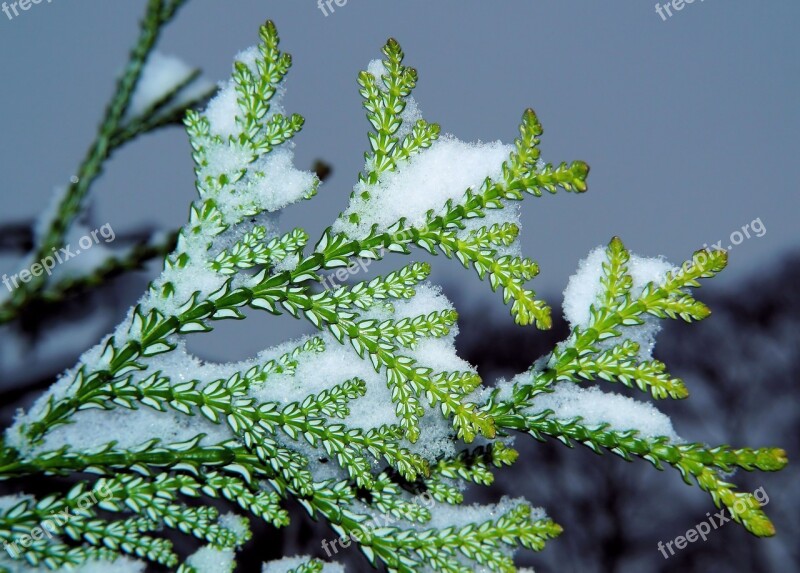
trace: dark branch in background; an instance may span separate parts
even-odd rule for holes
[[[18,221],[0,224],[0,251],[8,251],[22,253],[30,251],[34,247],[33,221]]]
[[[25,312],[18,316],[18,325],[20,333],[24,333],[31,341],[35,340],[45,324],[52,323],[55,316],[67,319],[70,315],[69,308],[59,309],[59,305],[76,302],[96,288],[114,286],[109,282],[114,278],[130,271],[142,270],[148,262],[162,259],[175,248],[177,237],[176,231],[166,234],[150,230],[142,230],[124,235],[118,235],[115,242],[125,245],[118,249],[98,266],[85,274],[52,279],[45,289],[29,300],[25,308]],[[81,306],[85,305],[87,301],[82,301]]]
[[[63,280],[53,290],[46,290],[41,293],[41,300],[50,304],[60,302],[68,297],[83,293],[95,287],[101,286],[109,280],[126,272],[142,269],[147,262],[153,259],[162,258],[174,249],[177,239],[177,233],[173,232],[160,242],[145,241],[135,245],[126,253],[106,259],[99,267],[89,274]]]
[[[312,169],[318,177],[320,181],[325,181],[331,176],[333,172],[333,168],[331,165],[320,159],[318,159],[313,162]]]

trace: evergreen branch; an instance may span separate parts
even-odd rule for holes
[[[0,479],[36,474],[65,476],[88,471],[102,476],[92,488],[112,492],[95,507],[81,508],[77,499],[89,490],[83,481],[67,494],[25,499],[0,512],[0,540],[34,524],[54,510],[76,506],[82,511],[59,531],[71,543],[34,543],[24,559],[54,568],[129,554],[173,568],[180,561],[167,540],[149,534],[167,527],[201,540],[207,551],[233,554],[251,535],[245,522],[223,515],[206,498],[225,500],[278,528],[289,522],[282,500],[296,499],[312,517],[322,516],[340,537],[354,540],[373,564],[404,573],[424,568],[463,573],[480,566],[496,571],[514,571],[511,551],[518,546],[538,550],[562,529],[526,503],[504,501],[489,510],[492,516],[430,527],[437,508],[421,508],[408,494],[424,492],[442,503],[461,505],[464,497],[456,481],[489,486],[494,469],[513,464],[518,454],[499,440],[512,431],[584,444],[591,449],[677,468],[687,483],[696,483],[756,536],[772,535],[774,528],[749,495],[737,492],[720,474],[736,468],[776,471],[787,463],[783,450],[715,447],[675,440],[668,423],[649,433],[554,405],[560,416],[537,401],[557,383],[604,379],[649,391],[655,397],[685,397],[686,388],[631,338],[659,318],[703,319],[709,310],[688,291],[724,268],[725,253],[697,252],[691,262],[640,285],[634,259],[616,237],[604,252],[585,320],[575,319],[570,337],[523,376],[482,395],[480,377],[457,357],[451,341],[458,314],[437,294],[417,287],[431,274],[429,265],[414,263],[389,274],[324,291],[323,272],[419,248],[455,259],[499,290],[518,323],[550,327],[550,311],[524,284],[539,273],[534,260],[513,254],[520,228],[500,210],[528,195],[585,190],[588,168],[583,162],[548,164],[540,160],[541,125],[532,110],[525,111],[513,149],[495,170],[450,188],[439,209],[405,213],[389,223],[351,210],[347,222],[360,226],[358,232],[326,230],[307,254],[308,235],[300,228],[278,236],[269,214],[315,193],[320,179],[291,167],[291,140],[304,125],[301,115],[284,115],[278,104],[292,57],[280,51],[276,27],[269,21],[261,28],[259,48],[238,55],[231,78],[205,112],[187,112],[185,123],[193,151],[198,196],[162,273],[117,331],[61,378],[57,387],[14,425],[0,446]],[[365,203],[378,198],[388,177],[398,176],[436,143],[440,127],[419,119],[411,94],[418,77],[392,39],[383,49],[385,58],[357,78],[371,130],[365,167],[351,198]],[[180,348],[183,335],[210,331],[214,320],[243,319],[245,307],[303,318],[323,332],[275,358],[253,360],[242,366],[196,369]],[[115,423],[123,410],[145,407],[183,420],[217,424],[227,437],[210,444],[199,423],[188,427],[184,440],[166,444],[156,436],[117,437],[93,449],[72,443],[89,408],[106,424]],[[385,380],[394,406],[362,418],[350,407]],[[145,29],[172,16],[183,0],[151,0]],[[122,117],[141,70],[127,71],[119,106],[108,113]],[[472,441],[480,434],[486,440],[455,455],[442,454],[438,442]],[[163,114],[184,84],[153,104],[144,116]],[[361,359],[373,366],[344,373],[335,364]],[[313,560],[296,565],[297,572],[321,571],[322,563]],[[128,137],[118,131],[106,136],[105,150]],[[58,213],[73,219],[82,196]],[[324,470],[308,461],[317,456],[338,465]],[[196,573],[201,569],[191,557],[177,570]],[[140,68],[156,37],[143,39]],[[46,436],[71,445],[47,450]],[[47,436],[72,423],[73,436]],[[146,128],[143,116],[126,125],[133,130]],[[414,443],[428,430],[435,445]],[[268,384],[279,381],[291,390],[284,394]],[[97,510],[124,515],[102,518]],[[374,527],[376,513],[387,523]]]
[[[404,54],[396,40],[390,39],[382,49],[386,58],[381,65],[387,73],[377,78],[367,71],[362,71],[359,75],[358,79],[368,119],[375,131],[369,134],[371,151],[365,154],[367,173],[359,175],[360,179],[371,184],[377,183],[381,173],[395,168],[398,139],[395,135],[404,121],[400,116],[407,104],[406,99],[416,85],[417,71],[402,64]],[[439,134],[438,126],[430,127],[419,123],[417,131],[411,135],[411,139],[400,147],[406,157],[414,151],[428,146]]]
[[[494,479],[490,466],[497,468],[513,464],[519,456],[518,452],[498,441],[486,446],[482,446],[469,450],[462,451],[454,458],[440,460],[436,466],[431,470],[432,479],[459,479],[486,486],[491,485]]]
[[[612,382],[618,382],[628,387],[637,387],[643,391],[649,391],[655,399],[662,399],[668,397],[675,399],[682,399],[688,397],[688,392],[682,380],[672,377],[666,372],[664,363],[657,360],[638,362],[635,358],[639,352],[639,344],[630,340],[623,340],[620,344],[596,353],[588,353],[579,356],[573,349],[567,348],[562,352],[553,353],[557,365],[554,374],[556,380],[593,380],[600,379]],[[563,355],[569,353],[571,360],[562,359]]]
[[[201,74],[200,70],[195,69],[188,75],[137,115],[119,127],[112,139],[110,145],[111,149],[117,149],[140,136],[168,126],[181,125],[188,110],[193,109],[209,99],[214,93],[217,88],[211,87],[186,101],[175,103],[177,96],[197,81]]]
[[[175,1],[149,0],[138,38],[132,50],[123,74],[117,82],[115,92],[107,108],[96,137],[76,173],[76,178],[69,185],[46,229],[31,255],[33,261],[43,260],[52,251],[64,246],[65,235],[80,212],[93,183],[102,172],[105,162],[115,150],[114,143],[122,127],[125,114],[147,58],[153,49],[162,30],[185,0]],[[13,320],[46,286],[46,277],[42,275],[18,287],[0,308],[0,324]]]
[[[731,485],[722,479],[719,472],[729,472],[734,466],[747,470],[776,471],[782,469],[787,462],[785,452],[772,448],[750,449],[735,449],[725,446],[711,448],[699,443],[675,444],[666,437],[646,438],[638,435],[636,430],[619,431],[611,429],[608,424],[592,427],[582,424],[580,418],[569,420],[555,419],[549,410],[532,414],[526,413],[526,408],[531,409],[531,402],[486,405],[498,413],[494,418],[498,428],[527,432],[539,440],[546,436],[554,437],[568,445],[574,440],[600,454],[605,449],[629,461],[633,455],[646,460],[660,470],[664,462],[680,472],[685,482],[691,485],[692,477],[704,491],[709,491],[716,506],[724,505],[730,510],[736,521],[741,523],[754,535],[765,536],[774,535],[774,528],[757,504],[749,504],[744,513],[733,506],[736,499],[742,499],[750,494],[735,493]]]
[[[681,318],[688,322],[705,318],[710,313],[706,307],[683,290],[688,287],[699,286],[697,279],[713,277],[725,267],[727,260],[726,252],[716,252],[698,251],[691,260],[683,264],[679,273],[668,273],[662,287],[649,282],[635,298],[630,295],[630,277],[625,278],[624,271],[617,271],[620,275],[619,282],[613,284],[611,293],[603,296],[618,299],[618,303],[613,305],[593,305],[590,323],[586,328],[576,328],[567,343],[568,347],[575,349],[573,353],[565,353],[560,360],[564,362],[572,359],[575,352],[579,354],[592,350],[597,342],[619,336],[621,328],[642,325],[645,315],[649,314],[661,318]],[[618,250],[624,248],[618,238],[614,238],[607,251],[610,260],[620,257]],[[708,261],[702,265],[699,260]]]

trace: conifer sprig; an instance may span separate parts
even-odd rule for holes
[[[193,151],[198,195],[161,274],[119,328],[92,351],[8,431],[0,447],[0,479],[97,474],[94,484],[82,477],[67,493],[0,504],[0,541],[9,542],[54,511],[76,507],[82,494],[103,490],[111,493],[60,528],[55,541],[36,540],[18,559],[52,568],[131,556],[189,573],[200,573],[204,551],[230,556],[251,536],[244,516],[222,515],[211,500],[223,500],[250,516],[281,528],[290,520],[283,502],[296,499],[312,517],[325,519],[339,537],[352,539],[372,563],[392,571],[514,571],[513,549],[538,549],[562,532],[557,524],[522,500],[505,500],[488,510],[485,518],[463,517],[463,484],[490,486],[496,471],[514,463],[518,455],[505,440],[512,431],[557,440],[677,469],[687,483],[696,483],[756,536],[775,533],[767,517],[741,493],[722,476],[732,469],[775,471],[787,463],[782,449],[713,447],[557,412],[538,402],[560,386],[602,381],[638,388],[657,398],[686,398],[686,385],[645,353],[635,335],[658,319],[701,320],[710,312],[689,291],[722,270],[726,261],[723,253],[698,252],[688,264],[644,285],[634,284],[631,255],[616,237],[605,250],[596,296],[587,303],[587,322],[575,324],[567,340],[516,382],[487,391],[473,368],[457,358],[452,342],[458,314],[427,282],[431,265],[413,262],[391,272],[324,289],[323,273],[419,248],[457,260],[501,292],[518,324],[549,328],[551,311],[525,284],[540,272],[535,262],[517,251],[519,227],[513,220],[511,202],[559,190],[585,192],[588,167],[582,162],[547,164],[540,159],[541,124],[531,109],[524,112],[518,138],[493,176],[449,196],[417,222],[403,216],[388,226],[349,210],[312,245],[302,228],[278,233],[272,212],[314,195],[320,180],[291,168],[291,140],[303,126],[302,116],[284,114],[280,96],[292,59],[280,50],[276,27],[270,21],[260,29],[260,46],[239,56],[230,82],[204,112],[188,112],[184,121]],[[399,174],[439,144],[440,127],[410,113],[417,72],[406,65],[398,42],[388,41],[382,62],[359,74],[358,83],[371,128],[364,166],[351,202],[377,202],[388,177]],[[292,316],[311,324],[317,335],[234,365],[202,365],[185,351],[184,337],[210,331],[218,320],[244,319],[247,308]],[[197,539],[205,547],[183,562],[162,533],[167,528]],[[172,437],[147,434],[136,420],[173,420]],[[105,421],[107,432],[83,445],[86,420]],[[152,2],[153,18],[169,17],[181,2]],[[297,561],[297,573],[324,571],[322,561]],[[421,508],[413,499],[424,492],[438,505]],[[359,225],[363,233],[344,232],[339,224]],[[135,423],[123,434],[117,428],[130,419]]]
[[[186,0],[148,0],[146,12],[141,23],[139,35],[131,51],[123,72],[117,81],[115,91],[107,106],[95,139],[65,190],[58,200],[55,212],[45,223],[45,227],[28,258],[32,261],[41,261],[65,245],[67,233],[80,214],[85,210],[87,200],[93,185],[104,169],[106,163],[113,153],[142,134],[179,122],[187,110],[212,95],[210,89],[187,101],[176,101],[178,93],[196,80],[200,72],[196,70],[136,117],[128,118],[126,114],[146,64],[164,28],[173,18]],[[116,273],[138,267],[137,260],[165,254],[157,248],[152,253],[140,250],[129,258],[107,260],[105,266],[92,273],[65,281],[52,281],[49,274],[32,275],[28,282],[21,282],[8,298],[0,304],[0,324],[9,322],[20,316],[30,305],[40,300],[53,301],[65,298],[78,282],[82,289],[100,284],[104,272],[112,268]]]

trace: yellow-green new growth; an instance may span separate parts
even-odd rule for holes
[[[724,253],[698,251],[691,261],[642,284],[634,275],[636,260],[616,237],[598,254],[596,289],[566,341],[524,375],[488,390],[474,369],[456,356],[453,338],[458,314],[440,292],[426,283],[431,265],[415,262],[389,273],[323,289],[326,272],[419,249],[456,259],[502,293],[517,324],[549,328],[551,311],[525,284],[540,272],[535,262],[521,254],[511,203],[558,190],[585,192],[588,168],[584,162],[549,164],[540,161],[541,124],[532,110],[526,110],[513,147],[479,147],[440,138],[439,126],[405,113],[418,78],[395,40],[386,43],[383,61],[357,76],[371,130],[365,166],[350,200],[364,209],[342,213],[311,247],[302,228],[279,234],[269,214],[314,195],[319,179],[292,167],[289,142],[304,124],[301,116],[284,114],[279,99],[291,58],[280,51],[276,27],[269,21],[260,31],[261,44],[238,58],[230,81],[203,112],[188,112],[186,125],[195,161],[198,196],[159,277],[122,324],[9,429],[0,447],[0,479],[38,475],[99,475],[95,483],[84,478],[67,493],[0,505],[0,541],[9,542],[53,509],[70,507],[83,492],[104,487],[114,495],[55,531],[58,541],[34,543],[15,561],[54,569],[129,556],[189,573],[200,573],[205,555],[229,563],[251,534],[242,516],[221,515],[209,499],[225,500],[242,512],[280,528],[290,521],[283,502],[296,499],[314,518],[323,518],[339,538],[354,540],[371,563],[396,571],[470,572],[479,565],[494,571],[515,571],[512,552],[520,547],[537,550],[562,532],[557,524],[523,500],[501,500],[479,517],[463,506],[463,484],[492,485],[494,471],[512,465],[519,455],[503,440],[514,432],[571,443],[676,468],[687,483],[696,483],[756,536],[775,533],[767,517],[742,494],[722,477],[732,469],[775,471],[787,463],[783,450],[715,447],[675,439],[666,423],[646,428],[638,424],[636,405],[628,421],[548,396],[581,397],[585,382],[617,382],[661,398],[686,398],[686,387],[636,341],[659,318],[704,319],[709,310],[688,291],[726,266]],[[504,155],[466,188],[445,189],[436,208],[399,217],[389,225],[371,219],[370,207],[385,199],[387,181],[419,167],[443,146]],[[306,320],[317,334],[270,350],[240,364],[202,364],[186,352],[184,338],[209,331],[217,320],[244,319],[247,308]],[[195,537],[204,547],[182,564],[164,529]],[[323,572],[323,562],[307,559],[290,567],[297,573]],[[437,503],[431,508],[414,504],[414,496],[425,492]]]

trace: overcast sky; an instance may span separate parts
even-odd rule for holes
[[[306,117],[306,126],[296,140],[298,165],[307,167],[319,156],[336,170],[315,201],[289,211],[286,224],[303,224],[316,235],[343,207],[362,162],[367,127],[354,79],[390,36],[398,39],[421,78],[415,95],[426,118],[464,140],[513,140],[522,111],[533,106],[545,128],[542,150],[547,161],[584,159],[592,166],[589,192],[582,196],[563,194],[526,200],[523,214],[524,252],[541,263],[541,276],[532,283],[555,303],[579,259],[593,247],[618,234],[634,252],[680,261],[705,243],[730,244],[730,234],[759,218],[767,232],[733,248],[727,281],[736,281],[798,245],[797,135],[800,131],[800,38],[796,32],[800,6],[796,0],[711,0],[689,4],[665,21],[654,10],[653,2],[525,1],[349,1],[325,17],[313,0],[191,0],[163,36],[160,49],[200,67],[215,82],[227,77],[233,55],[256,42],[258,25],[269,17],[278,24],[283,48],[294,56],[285,107]],[[0,12],[1,162],[0,219],[32,218],[44,208],[55,186],[68,182],[90,141],[135,34],[145,1],[56,0],[36,5],[10,21]],[[118,153],[95,189],[94,223],[109,223],[119,232],[144,224],[173,228],[182,224],[194,194],[191,161],[184,132],[174,129],[141,139]],[[468,291],[474,300],[493,300],[485,284]],[[477,282],[451,262],[448,273],[471,284]]]

